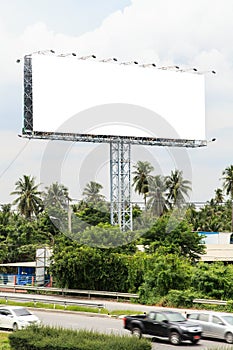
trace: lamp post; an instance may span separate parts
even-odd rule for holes
[[[72,231],[71,218],[71,211],[70,202],[69,198],[67,199],[68,203],[68,231],[71,232]]]

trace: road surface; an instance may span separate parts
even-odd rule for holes
[[[129,332],[123,329],[123,323],[122,319],[118,319],[109,317],[98,316],[98,315],[93,316],[89,316],[82,314],[64,312],[35,310],[32,311],[40,318],[43,324],[53,326],[57,326],[65,328],[78,329],[85,329],[98,331],[98,332],[111,334],[112,333],[122,335],[127,335],[131,336]],[[232,349],[232,345],[228,344],[223,341],[215,341],[207,339],[201,339],[200,343],[193,345],[189,342],[184,342],[177,348],[180,350],[186,350],[190,347],[194,350],[216,349],[218,347],[223,347],[226,349]],[[153,338],[149,338],[152,343],[152,350],[174,350],[174,345],[169,344],[168,340]]]

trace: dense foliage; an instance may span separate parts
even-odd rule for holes
[[[44,193],[40,192],[34,177],[24,175],[17,183],[13,194],[19,196],[13,201],[17,206],[17,212],[14,206],[7,204],[1,206],[0,215],[0,263],[35,260],[36,248],[47,245],[53,249],[53,262],[50,268],[55,284],[60,287],[128,292],[138,292],[142,303],[167,303],[180,301],[184,295],[188,303],[194,296],[222,299],[233,299],[233,268],[231,264],[215,263],[199,263],[200,255],[204,253],[205,247],[202,243],[202,238],[197,231],[230,231],[232,223],[232,192],[233,174],[231,165],[223,171],[223,189],[216,189],[214,197],[201,208],[196,208],[194,204],[185,206],[185,199],[188,195],[190,184],[177,169],[168,176],[152,175],[153,167],[147,162],[138,162],[135,168],[133,183],[137,192],[143,196],[145,207],[133,206],[134,232],[123,232],[116,226],[110,226],[110,205],[101,194],[102,185],[94,182],[87,184],[83,192],[83,199],[77,204],[72,205],[68,190],[64,185],[56,183],[46,188]],[[143,248],[141,252],[138,247]]]

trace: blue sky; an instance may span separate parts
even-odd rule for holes
[[[0,70],[0,132],[1,152],[0,175],[0,203],[6,203],[13,200],[9,193],[14,190],[14,183],[24,174],[30,174],[36,177],[37,181],[41,183],[41,169],[46,145],[46,141],[28,140],[17,137],[21,133],[23,113],[23,87],[22,64],[16,64],[16,59],[34,51],[52,48],[60,52],[79,52],[84,55],[94,53],[99,57],[115,57],[127,61],[133,59],[143,62],[155,62],[159,65],[177,65],[185,67],[196,67],[201,71],[216,70],[216,75],[206,73],[206,136],[208,141],[216,136],[217,141],[209,144],[205,149],[188,150],[190,175],[193,185],[192,201],[205,201],[214,196],[214,190],[222,185],[221,178],[223,169],[233,163],[232,151],[233,147],[233,23],[232,19],[233,7],[232,0],[153,0],[102,0],[98,1],[58,0],[12,0],[8,1],[0,0],[0,39],[1,43]],[[60,179],[70,189],[72,198],[80,198],[85,181],[95,180],[103,184],[106,197],[109,193],[108,149],[103,145],[101,162],[92,175],[95,179],[91,178],[88,160],[98,153],[93,145],[78,144],[80,145],[70,145],[62,164]],[[176,159],[164,150],[146,149],[138,151],[133,152],[133,162],[137,161],[139,156],[146,158],[160,168],[161,174],[166,175],[176,167]]]

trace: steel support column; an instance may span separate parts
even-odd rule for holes
[[[32,131],[33,129],[33,98],[32,93],[33,95],[32,84],[32,66],[31,57],[29,56],[25,56],[24,59],[24,120],[23,133],[25,132]]]
[[[111,225],[119,225],[122,231],[133,230],[132,217],[131,190],[131,170],[130,166],[131,152],[131,145],[129,142],[125,142],[125,140],[121,140],[110,143],[110,174],[111,190],[110,194],[111,200]]]

